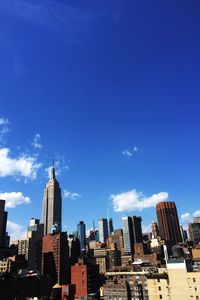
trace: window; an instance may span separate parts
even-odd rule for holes
[[[158,290],[161,291],[161,287],[159,285]]]
[[[161,299],[163,299],[161,294],[159,297]]]

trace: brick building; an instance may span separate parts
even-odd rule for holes
[[[70,281],[70,272],[68,248],[68,238],[66,233],[64,232],[58,232],[60,233],[49,234],[43,237],[42,246],[42,273],[50,275],[52,279],[52,284],[53,284],[57,283],[61,285],[64,284],[68,284]]]
[[[97,293],[99,289],[99,266],[90,264],[86,264],[82,261],[84,260],[79,260],[79,262],[73,266],[71,266],[71,283],[75,285],[76,285],[76,298],[83,297],[87,297],[87,295],[93,293]]]

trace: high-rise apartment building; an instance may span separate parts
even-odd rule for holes
[[[104,242],[105,243],[108,237],[108,223],[107,219],[103,218],[98,221],[99,231],[99,240],[100,242]]]
[[[175,202],[161,202],[156,205],[156,209],[159,227],[159,231],[161,236],[164,240],[168,242],[175,243],[181,242],[181,237],[180,228],[177,211],[176,207]]]
[[[86,243],[86,227],[84,222],[82,221],[81,220],[77,226],[77,230],[78,236],[80,243],[80,250],[81,250],[85,249]]]
[[[42,273],[45,274],[50,275],[52,282],[53,285],[57,283],[60,285],[67,284],[70,282],[70,272],[69,259],[68,238],[66,232],[61,232],[57,233],[45,235],[43,238],[42,245]]]
[[[0,248],[8,246],[9,245],[6,245],[7,236],[6,232],[7,218],[7,214],[8,214],[5,210],[5,200],[0,200]]]
[[[52,228],[56,223],[57,228],[59,228],[61,232],[61,210],[62,202],[61,193],[61,189],[55,175],[55,169],[53,166],[51,174],[51,178],[48,182],[44,191],[43,202],[43,216],[42,221],[44,225],[44,235],[49,234],[52,232]]]

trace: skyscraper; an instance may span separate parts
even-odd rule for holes
[[[137,216],[133,216],[132,218],[133,224],[133,235],[134,243],[141,243],[143,242],[142,231],[142,225],[141,227],[142,218]]]
[[[77,226],[78,237],[80,242],[80,250],[85,249],[86,235],[86,227],[84,222],[82,221],[80,221],[80,222]]]
[[[132,218],[128,216],[122,218],[122,225],[124,241],[124,253],[128,255],[133,254],[133,246],[134,242],[133,233],[133,225]]]
[[[53,166],[51,173],[51,178],[48,182],[44,191],[43,202],[43,216],[42,221],[44,225],[44,235],[49,234],[51,233],[52,227],[55,223],[60,230],[61,232],[61,212],[62,202],[61,193],[61,189],[55,175],[55,169]]]
[[[6,235],[7,237],[6,232],[7,218],[7,214],[8,214],[5,210],[5,200],[0,200],[0,248],[7,246],[9,245],[6,245],[6,238],[7,240]]]
[[[106,242],[106,241],[108,237],[108,224],[107,219],[103,218],[98,221],[99,231],[99,241],[102,242]]]
[[[177,211],[176,206],[174,202],[161,202],[156,205],[156,209],[159,227],[160,234],[163,239],[168,242],[175,243],[181,242],[181,238],[180,229]]]

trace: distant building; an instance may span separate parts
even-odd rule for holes
[[[115,244],[116,248],[121,251],[123,250],[124,246],[123,236],[123,232],[122,229],[118,229],[113,232],[113,233],[109,235],[108,240],[108,245],[110,246],[111,244]]]
[[[42,240],[44,233],[44,225],[42,224],[40,224],[40,220],[39,219],[31,218],[29,223],[27,235],[28,241],[28,270],[40,271],[41,269],[41,265],[42,247]]]
[[[133,247],[134,242],[133,231],[133,227],[132,218],[128,216],[127,217],[123,217],[122,220],[123,237],[124,239],[124,251],[125,255],[132,255],[134,250]]]
[[[86,227],[84,222],[82,221],[81,220],[77,226],[77,229],[78,237],[80,241],[80,250],[81,250],[85,249],[86,245]]]
[[[182,225],[180,225],[180,230],[182,242],[185,243],[188,238],[187,231],[185,230],[184,229]]]
[[[175,202],[161,202],[156,205],[156,209],[159,227],[160,234],[162,239],[163,239],[167,242],[171,242],[169,243],[174,244],[181,242],[181,237],[180,228],[177,211],[176,207]]]
[[[114,231],[113,223],[113,219],[111,217],[109,220],[109,234],[112,234]]]
[[[73,265],[78,262],[78,259],[80,255],[80,242],[79,238],[72,236],[74,235],[69,235],[68,242],[69,250],[69,254],[70,264]]]
[[[61,210],[62,202],[61,193],[61,189],[55,175],[55,169],[53,166],[51,174],[51,178],[48,182],[44,191],[43,202],[43,215],[42,222],[44,225],[44,235],[49,234],[52,232],[53,227],[55,223],[61,232]]]
[[[151,238],[153,239],[158,238],[159,234],[158,226],[157,222],[153,221],[151,225],[151,234],[152,234]]]
[[[106,243],[106,241],[108,237],[108,223],[107,219],[103,218],[98,221],[99,237],[99,241],[102,242]]]
[[[50,276],[52,280],[53,285],[57,283],[60,285],[67,284],[70,282],[70,268],[69,263],[68,242],[68,238],[66,232],[62,232],[58,233],[45,235],[43,238],[42,245],[42,273]]]
[[[142,223],[142,218],[137,216],[133,216],[132,218],[133,226],[133,234],[134,244],[137,243],[142,243],[143,241],[142,230],[141,221]]]
[[[27,261],[28,261],[29,247],[29,239],[27,238],[22,238],[18,240],[18,254],[20,255],[24,255]]]
[[[190,240],[196,242],[194,243],[199,243],[200,241],[200,224],[198,221],[197,223],[195,219],[194,218],[194,222],[189,224],[188,226],[189,238]]]

